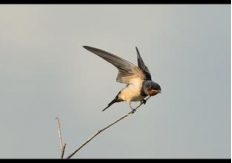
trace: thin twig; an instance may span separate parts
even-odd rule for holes
[[[60,122],[58,117],[56,118],[57,122],[57,127],[59,139],[60,145],[61,151],[63,147],[63,145],[62,138],[60,126]]]
[[[63,158],[65,150],[66,144],[67,143],[63,143],[62,138],[62,136],[61,131],[59,118],[58,117],[56,118],[57,122],[57,127],[59,138],[60,143],[61,153],[60,158]]]
[[[111,123],[105,127],[99,130],[95,133],[88,139],[78,148],[65,159],[69,159],[75,154],[88,143],[95,137],[103,131],[115,124],[121,120],[132,114],[143,104],[145,104],[141,102],[140,105],[139,105],[133,110],[132,110],[128,113],[124,115],[118,119]],[[147,100],[152,96],[150,96],[145,100]]]
[[[66,144],[65,142],[61,151],[61,159],[63,159],[66,146]]]

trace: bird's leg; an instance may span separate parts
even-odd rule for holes
[[[128,106],[132,109],[132,113],[134,113],[138,107],[139,108],[142,104],[146,104],[146,101],[152,96],[148,96],[148,98],[146,99],[141,100],[139,105],[135,108],[134,109],[131,105],[131,101],[127,101]]]
[[[146,99],[141,100],[141,103],[145,105],[147,101],[151,96],[150,96]]]
[[[133,108],[132,112],[133,114],[136,110],[137,109],[143,104],[143,101],[141,100],[139,105],[137,107]],[[131,106],[131,108],[132,108],[132,107]]]
[[[132,114],[133,113],[137,110],[135,109],[131,106],[131,101],[127,101],[127,103],[132,110]]]

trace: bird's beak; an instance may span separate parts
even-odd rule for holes
[[[158,93],[161,93],[161,90],[158,90]]]

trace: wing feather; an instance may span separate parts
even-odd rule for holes
[[[136,47],[137,54],[138,66],[143,72],[145,74],[146,78],[146,80],[151,80],[151,75],[148,68],[147,67],[144,63],[142,57],[140,55],[138,48]]]
[[[100,49],[88,46],[82,46],[86,49],[102,58],[113,65],[118,69],[118,74],[116,80],[117,82],[129,84],[132,80],[130,79],[139,78],[142,80],[145,80],[145,74],[141,71],[139,67],[133,64],[126,60],[115,55]]]

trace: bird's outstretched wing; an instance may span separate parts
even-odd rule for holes
[[[146,78],[145,74],[141,71],[139,67],[133,64],[128,61],[108,52],[107,52],[103,50],[88,46],[82,46],[86,49],[102,58],[115,66],[118,70],[118,74],[116,80],[117,82],[124,83],[128,84],[133,82],[133,79],[138,78],[142,80],[145,80]]]
[[[141,56],[140,55],[138,48],[136,47],[137,54],[138,66],[143,72],[145,74],[146,78],[145,80],[151,80],[151,75],[148,68],[147,67],[144,63]]]

